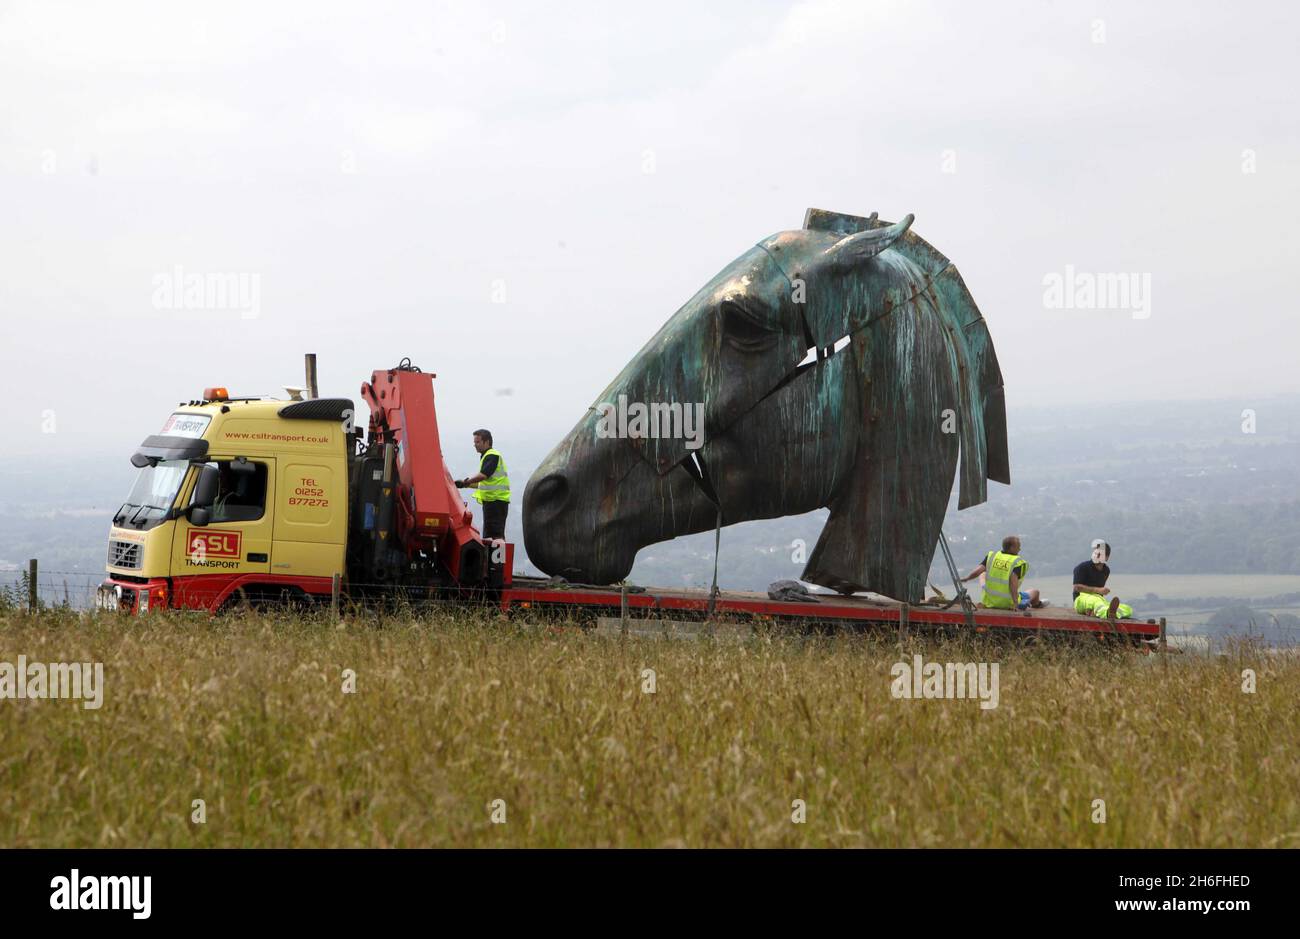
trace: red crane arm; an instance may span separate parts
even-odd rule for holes
[[[370,381],[361,385],[361,395],[370,407],[369,444],[394,446],[398,513],[396,533],[407,553],[435,547],[453,574],[457,574],[463,546],[468,542],[483,542],[473,523],[473,515],[460,496],[442,456],[433,387],[433,375],[409,366],[373,372]]]

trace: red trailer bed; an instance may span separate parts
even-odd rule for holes
[[[730,618],[786,621],[866,627],[870,625],[901,626],[905,617],[908,627],[970,629],[967,615],[957,604],[945,610],[933,605],[908,605],[874,595],[815,594],[817,602],[775,601],[762,592],[722,591],[715,605],[715,615]],[[1159,639],[1160,627],[1155,621],[1131,619],[1112,621],[1081,615],[1066,607],[1049,607],[1023,612],[976,609],[973,615],[975,630],[1022,634],[1116,635],[1134,641]],[[562,585],[550,586],[546,580],[516,576],[501,594],[502,610],[539,608],[560,611],[585,611],[605,615],[620,615],[624,596],[617,586]],[[629,618],[697,619],[707,614],[708,594],[706,590],[649,588],[625,594]]]

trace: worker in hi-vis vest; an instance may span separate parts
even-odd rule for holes
[[[1091,560],[1080,563],[1073,571],[1074,608],[1077,613],[1106,619],[1131,618],[1133,611],[1132,607],[1121,602],[1117,596],[1107,597],[1112,591],[1106,586],[1110,573],[1108,562],[1111,552],[1110,545],[1102,539],[1093,539]]]
[[[985,578],[981,605],[988,609],[1022,610],[1032,607],[1037,608],[1045,605],[1037,589],[1020,590],[1028,569],[1027,562],[1019,555],[1021,544],[1017,536],[1011,535],[1003,539],[1001,551],[988,551],[984,561],[961,581],[966,582],[984,574]]]
[[[479,472],[453,483],[459,488],[474,488],[474,498],[482,505],[483,521],[482,533],[484,538],[505,539],[505,525],[509,507],[510,489],[504,457],[493,446],[492,434],[487,429],[478,429],[473,433],[473,446],[480,456]]]

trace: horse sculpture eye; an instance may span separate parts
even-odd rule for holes
[[[723,335],[727,343],[742,352],[757,352],[770,348],[776,340],[776,334],[767,328],[756,318],[734,301],[723,301],[721,308]]]

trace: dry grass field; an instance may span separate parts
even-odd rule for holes
[[[1266,846],[1300,847],[1300,721],[1300,658],[1242,649],[1228,657],[1146,656],[1081,648],[919,643],[902,648],[891,638],[762,636],[742,641],[623,639],[456,612],[341,624],[292,616],[120,618],[53,611],[37,617],[0,612],[0,662],[103,662],[105,695],[98,711],[71,700],[0,700],[0,846]],[[999,662],[1000,704],[986,711],[974,700],[911,700],[892,697],[890,667],[917,651],[928,661]],[[1257,671],[1257,692],[1242,693],[1243,668]],[[197,799],[205,800],[206,821],[192,821]],[[1094,822],[1096,799],[1105,800],[1106,822]],[[806,805],[804,822],[793,822],[795,799]],[[347,669],[355,673],[355,693],[344,693]]]

